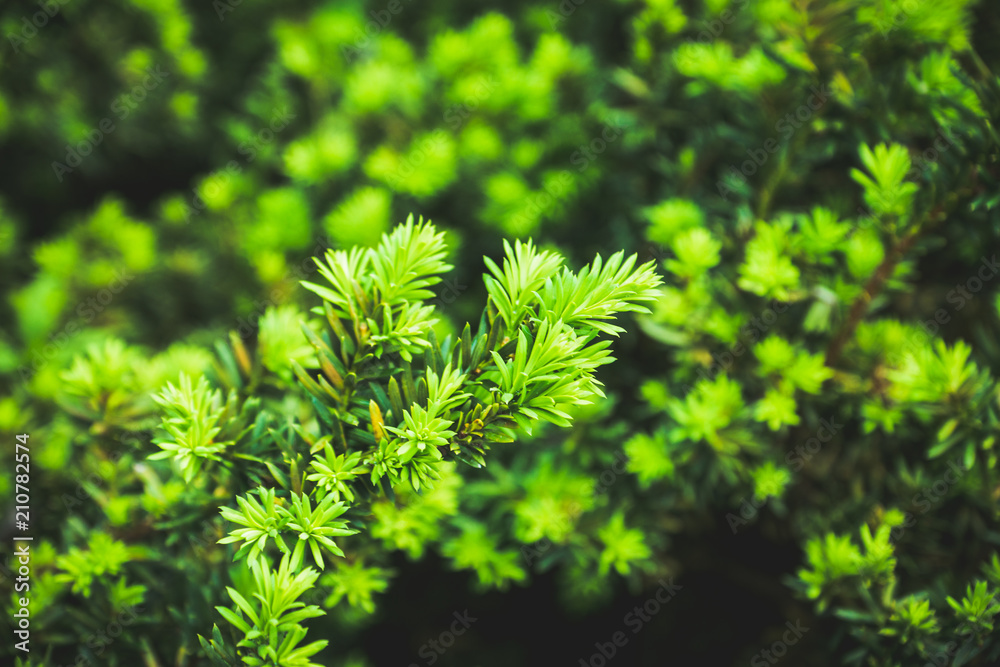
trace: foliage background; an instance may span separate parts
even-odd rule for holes
[[[160,418],[149,396],[181,371],[211,370],[214,346],[232,331],[254,343],[266,307],[318,304],[297,282],[316,278],[309,258],[329,248],[371,243],[413,211],[446,230],[455,271],[439,291],[440,337],[479,317],[484,254],[498,260],[504,238],[528,238],[564,253],[572,267],[621,248],[656,261],[668,284],[655,310],[614,343],[618,362],[600,371],[610,399],[580,413],[572,430],[549,429],[494,452],[486,471],[465,470],[444,510],[410,512],[418,547],[387,537],[372,611],[342,601],[310,634],[331,640],[322,664],[428,664],[418,651],[466,607],[480,620],[441,659],[442,664],[576,663],[622,627],[622,617],[670,575],[685,588],[614,658],[624,664],[747,664],[797,619],[811,630],[782,658],[789,664],[838,664],[851,656],[878,664],[917,664],[953,638],[957,621],[945,598],[960,599],[976,578],[998,584],[995,455],[997,286],[988,280],[969,297],[959,292],[997,247],[998,12],[992,2],[933,3],[927,0],[508,2],[491,7],[447,1],[234,3],[70,0],[0,9],[0,258],[0,433],[31,433],[37,644],[55,651],[39,664],[71,664],[81,653],[97,664],[205,664],[196,634],[208,635],[231,574],[228,550],[202,545],[188,517],[205,498],[186,497],[182,482],[146,462]],[[893,527],[946,470],[945,453],[972,468],[901,539],[891,565],[844,557],[844,573],[818,578],[823,593],[810,596],[798,571],[822,571],[807,545],[831,532],[859,540],[861,525]],[[866,187],[850,170],[875,173],[858,148],[885,142],[904,147],[906,179],[919,187]],[[940,621],[907,644],[878,632],[916,591],[926,594]],[[794,346],[743,341],[749,353],[725,363],[744,326],[775,302],[788,307],[765,332]],[[119,547],[122,568],[95,569],[92,596],[72,587],[72,565],[89,547],[96,559]],[[785,454],[815,434],[821,418],[844,425],[800,474]],[[130,600],[145,609],[98,658],[87,643]],[[293,383],[285,358],[302,357],[303,340],[286,339],[271,369]],[[630,468],[597,496],[589,490],[624,451]],[[770,500],[734,531],[729,517],[755,492]],[[0,481],[5,510],[4,549],[14,531],[12,475]],[[850,312],[883,268],[865,323]],[[523,556],[541,535],[559,544],[539,564]],[[884,586],[900,577],[874,613],[860,591]],[[573,527],[567,535],[545,522],[561,512]],[[927,330],[950,346],[942,353],[919,333]],[[926,160],[938,136],[952,148]],[[579,520],[566,509],[575,499],[587,507]],[[80,357],[93,344],[105,357]],[[463,519],[487,529],[483,540]]]

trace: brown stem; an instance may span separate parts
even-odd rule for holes
[[[825,365],[831,367],[837,362],[846,344],[852,337],[858,325],[865,315],[868,307],[873,299],[880,293],[886,281],[892,274],[898,264],[914,243],[919,235],[922,225],[917,225],[910,233],[896,244],[882,262],[867,282],[861,295],[854,301],[848,315],[846,322],[831,342],[827,350],[825,358]]]

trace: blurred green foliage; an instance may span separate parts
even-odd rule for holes
[[[1000,238],[999,15],[991,2],[910,0],[621,0],[612,3],[516,1],[492,9],[454,2],[284,3],[52,0],[0,9],[0,209],[0,430],[13,457],[16,434],[31,434],[32,654],[1,647],[24,665],[238,665],[237,652],[266,664],[363,665],[350,651],[387,616],[395,578],[416,560],[467,572],[477,591],[507,591],[555,576],[566,615],[615,610],[615,595],[648,593],[665,576],[695,577],[706,569],[757,600],[748,608],[685,586],[668,608],[689,604],[658,632],[642,634],[651,657],[619,657],[638,665],[680,660],[752,665],[794,619],[819,628],[788,649],[787,664],[994,664],[1000,655],[993,631],[1000,582],[997,457],[1000,296],[994,252]],[[617,363],[599,369],[603,385],[565,384],[529,404],[516,342],[526,313],[562,322],[582,338],[612,333]],[[460,411],[442,394],[439,414],[427,405],[429,386],[448,377],[427,350],[459,354],[466,321],[513,343],[488,374],[500,395],[477,394],[478,407],[521,405],[487,453],[481,445],[482,413]],[[435,221],[439,232],[426,272],[444,278],[394,295],[420,245],[379,246],[411,212]],[[655,261],[664,283],[646,313],[611,324],[606,318],[628,302],[618,249]],[[587,661],[593,643],[507,653],[467,635],[479,664]],[[351,375],[330,360],[368,336],[388,364]],[[504,241],[534,273],[503,278]],[[417,363],[421,387],[389,387],[405,362]],[[740,639],[722,642],[685,628],[728,624]],[[561,350],[572,337],[528,328],[523,353],[540,337]],[[13,515],[15,471],[0,477],[0,496]],[[16,609],[12,561],[5,561],[0,590]],[[570,405],[576,391],[593,393],[594,405]],[[407,599],[405,613],[420,618],[424,603]],[[762,543],[775,561],[764,565],[753,555]],[[599,251],[608,262],[578,270]]]

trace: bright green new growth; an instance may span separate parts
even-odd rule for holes
[[[170,383],[154,400],[161,405],[168,416],[162,423],[170,438],[154,440],[164,450],[149,456],[153,460],[173,457],[177,462],[186,482],[190,482],[199,471],[204,461],[222,462],[220,455],[234,440],[216,440],[222,429],[221,423],[225,423],[224,416],[233,411],[236,400],[235,392],[231,392],[225,404],[220,390],[211,391],[205,377],[199,378],[197,385],[193,385],[189,376],[182,374],[178,388]]]
[[[189,12],[182,3],[81,3],[65,8],[73,15],[22,43],[23,6],[2,9],[13,46],[0,99],[0,131],[12,143],[50,148],[19,152],[0,203],[0,246],[10,298],[0,320],[0,423],[32,433],[32,503],[42,502],[31,567],[32,653],[19,667],[87,662],[111,666],[205,664],[194,635],[211,626],[228,583],[258,609],[248,553],[265,533],[220,515],[274,494],[273,521],[255,559],[276,570],[283,548],[317,571],[314,543],[326,566],[301,602],[339,606],[330,617],[307,620],[312,640],[337,632],[337,643],[311,658],[330,667],[356,667],[360,628],[378,622],[394,560],[435,557],[490,589],[529,581],[539,571],[557,575],[562,608],[577,612],[649,586],[666,570],[681,579],[705,566],[733,580],[725,605],[702,596],[646,644],[667,655],[701,649],[690,625],[740,626],[745,645],[716,642],[713,664],[745,663],[799,619],[813,630],[781,659],[781,665],[991,665],[1000,659],[987,592],[998,590],[998,305],[1000,170],[997,2],[869,0],[588,3],[567,17],[553,2],[515,3],[472,18],[458,3],[429,3],[422,21],[397,20],[357,48],[366,23],[387,3],[275,3]],[[428,369],[426,355],[449,322],[419,297],[375,311],[375,255],[352,244],[376,247],[401,208],[414,199],[461,244],[506,236],[515,262],[527,237],[568,254],[609,242],[654,252],[669,277],[643,327],[617,367],[599,369],[609,400],[554,409],[574,417],[574,426],[489,453],[477,445],[513,437],[514,416],[489,422],[490,390],[504,398],[494,350],[513,371],[522,328],[530,350],[544,318],[578,327],[555,303],[558,289],[595,324],[616,325],[583,300],[617,281],[607,276],[560,287],[563,263],[552,253],[552,288],[520,280],[492,304],[510,351],[477,344],[475,317],[467,339],[478,369],[446,357]],[[127,92],[155,63],[171,74],[72,173],[48,168],[107,116],[111,94]],[[303,314],[297,278],[337,290],[303,258],[313,254],[333,273],[324,245],[355,259],[335,336],[326,318]],[[236,394],[235,409],[209,424],[178,411],[177,437],[159,426],[156,396],[169,380],[180,393],[182,369],[192,388],[178,402]],[[329,537],[345,556],[291,527],[295,498],[350,508],[316,528],[345,521],[360,534]],[[136,159],[162,165],[168,177],[153,199],[130,191]],[[894,577],[864,559],[863,524],[873,540],[890,525]],[[234,666],[243,630],[228,622],[211,634],[221,665]],[[535,411],[539,393],[562,403],[559,386],[525,380],[509,406]],[[129,603],[146,608],[110,645],[91,640]],[[400,284],[417,225],[380,279]],[[483,272],[475,253],[441,255],[462,277]],[[436,408],[432,380],[457,373],[460,386]],[[239,328],[231,342],[196,348],[221,322]],[[256,132],[285,115],[291,122],[258,147]],[[312,345],[313,336],[349,369],[339,370]],[[425,601],[410,599],[392,613],[421,614]],[[511,645],[511,662],[527,663],[532,647]],[[434,598],[474,605],[457,587]],[[254,323],[250,302],[277,302]],[[842,546],[811,557],[830,533]],[[491,651],[486,634],[459,648]],[[169,183],[193,182],[201,201]],[[14,498],[14,469],[0,481]],[[113,283],[126,289],[93,303]],[[371,494],[380,480],[393,499]],[[777,614],[745,613],[763,603]]]
[[[376,356],[381,357],[385,347],[394,349],[407,361],[430,345],[425,335],[437,319],[432,317],[435,309],[420,302],[434,295],[426,288],[441,282],[439,275],[454,268],[442,261],[444,254],[443,234],[437,233],[430,224],[413,225],[412,215],[406,223],[384,237],[377,248],[354,248],[350,251],[328,251],[324,263],[317,260],[320,274],[331,283],[331,288],[308,282],[302,284],[331,304],[339,317],[355,321],[372,332],[368,338],[373,345]]]
[[[279,665],[287,667],[311,667],[315,664],[308,659],[327,645],[328,640],[321,640],[299,647],[307,632],[299,622],[325,614],[317,605],[306,605],[298,599],[312,588],[320,573],[308,567],[298,573],[286,554],[282,559],[277,571],[271,570],[262,558],[251,559],[250,566],[254,577],[255,593],[259,605],[253,605],[235,589],[227,586],[227,590],[236,605],[236,611],[221,607],[216,608],[224,618],[245,633],[245,638],[236,645],[257,649],[256,654],[243,656],[243,663],[252,667]],[[209,642],[200,637],[202,645],[211,655],[222,657],[218,647],[221,641]]]
[[[234,390],[226,400],[202,378],[195,384],[186,374],[155,397],[165,413],[163,426],[170,437],[155,441],[163,449],[149,458],[172,458],[188,482],[205,466],[258,464],[256,495],[236,496],[238,508],[222,507],[222,516],[235,526],[219,544],[240,544],[233,559],[246,559],[255,579],[250,593],[263,605],[257,610],[243,593],[228,589],[238,609],[218,611],[246,636],[237,645],[252,650],[241,658],[245,664],[311,665],[308,658],[326,645],[320,641],[298,648],[306,632],[300,621],[324,612],[296,600],[317,582],[318,571],[303,567],[307,550],[316,566],[323,571],[331,556],[346,556],[335,539],[359,532],[349,527],[352,517],[388,511],[370,505],[380,495],[427,493],[445,476],[454,477],[449,458],[482,468],[492,444],[513,442],[518,429],[529,433],[538,421],[569,427],[573,408],[604,396],[595,370],[613,360],[602,332],[616,336],[624,330],[610,321],[621,312],[646,312],[659,293],[652,262],[636,267],[636,258],[619,253],[572,273],[554,251],[538,251],[531,241],[505,244],[504,270],[486,258],[491,274],[484,276],[489,296],[475,335],[467,324],[459,338],[438,344],[431,326],[438,321],[434,306],[424,302],[446,271],[444,239],[431,223],[409,218],[373,247],[330,251],[316,265],[328,284],[302,283],[324,300],[313,312],[323,320],[301,324],[301,331],[316,353],[314,370],[305,370],[301,353],[287,360],[314,408],[314,418],[268,429],[283,452],[287,472],[258,452],[244,451],[245,435],[258,442],[267,422],[255,399],[247,399],[240,411]],[[460,565],[475,568],[483,582],[498,584],[525,578],[514,552],[500,552],[481,526],[470,525],[444,550]],[[625,529],[621,515],[600,534],[608,545],[600,569],[629,573],[630,562],[650,556],[639,532]],[[333,601],[345,596],[370,609],[370,593],[352,595],[343,582],[359,578],[378,591],[386,585],[377,568],[371,572],[346,564],[330,571]],[[294,319],[290,311],[262,318],[264,343],[297,351],[295,340],[275,328]],[[218,637],[201,643],[220,665],[233,657]],[[241,343],[233,338],[234,359],[247,358]],[[283,555],[276,573],[268,564],[275,550]],[[280,363],[268,357],[269,369],[280,374]]]

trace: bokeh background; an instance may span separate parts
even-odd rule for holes
[[[796,621],[809,631],[781,651],[783,664],[835,664],[870,643],[852,624],[866,621],[818,608],[792,584],[809,540],[830,530],[849,535],[884,509],[901,509],[944,468],[903,479],[951,413],[910,419],[908,404],[946,403],[980,429],[968,437],[982,444],[996,400],[991,378],[977,389],[876,405],[903,334],[890,326],[863,328],[828,374],[816,369],[870,276],[899,251],[872,312],[914,330],[947,308],[930,333],[950,344],[968,340],[979,371],[998,370],[996,286],[988,282],[956,308],[951,296],[998,248],[996,119],[1000,16],[995,2],[908,0],[532,0],[485,4],[444,0],[332,1],[51,0],[3,5],[0,19],[0,434],[32,433],[36,556],[35,665],[203,665],[196,634],[209,635],[218,599],[185,598],[184,583],[220,593],[228,581],[227,563],[210,549],[171,535],[187,511],[178,483],[147,476],[157,415],[147,396],[183,370],[202,372],[232,331],[251,340],[265,310],[283,306],[287,323],[318,302],[298,281],[317,278],[310,258],[333,248],[370,244],[411,213],[430,219],[447,234],[456,271],[438,290],[441,337],[480,317],[484,255],[499,259],[504,239],[529,238],[563,253],[572,267],[620,249],[657,262],[668,288],[651,316],[624,320],[630,332],[614,343],[618,362],[600,372],[610,400],[580,413],[571,431],[550,430],[496,455],[497,473],[466,473],[451,507],[397,520],[442,524],[406,540],[386,536],[385,586],[349,581],[374,596],[370,610],[345,598],[311,634],[332,642],[316,659],[327,665],[603,664],[593,642],[607,642],[668,577],[684,587],[607,664],[774,664],[762,655]],[[989,448],[974,486],[949,489],[945,504],[920,524],[928,531],[901,561],[901,593],[926,589],[942,615],[998,544]],[[863,224],[871,205],[850,170],[863,168],[858,146],[898,142],[911,157],[918,205],[935,227],[904,250],[886,229]],[[724,356],[745,324],[777,302],[791,304],[768,332],[796,342],[805,375],[831,382],[821,393],[804,380],[787,416],[748,362],[732,369]],[[146,593],[128,593],[98,568],[93,596],[74,589],[73,550],[99,554],[95,533],[133,549],[122,572]],[[802,476],[784,456],[830,416],[846,425]],[[462,516],[477,518],[493,537],[479,569],[457,556]],[[132,599],[145,608],[99,656],[90,639]],[[700,381],[713,387],[685,405],[703,408],[703,423],[680,433],[670,399],[690,397]],[[420,653],[465,609],[478,620],[444,653]],[[575,493],[590,500],[570,539],[552,528]],[[0,480],[5,555],[14,530],[12,473]],[[923,664],[924,654],[885,648],[879,664]],[[597,494],[590,487],[625,454],[630,466]],[[743,383],[730,413],[731,391],[717,384],[720,367]],[[557,537],[546,558],[528,558],[540,535]],[[705,444],[728,425],[735,449]],[[753,492],[771,500],[765,508],[739,514]],[[834,604],[858,613],[846,592]]]

